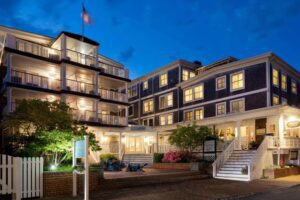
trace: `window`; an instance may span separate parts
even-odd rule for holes
[[[273,94],[273,105],[279,105],[279,99],[278,95]]]
[[[192,88],[186,89],[184,91],[184,102],[189,102],[195,100],[203,99],[204,97],[204,85],[202,84],[199,85]]]
[[[143,82],[143,90],[147,90],[148,88],[148,81],[149,80]]]
[[[240,72],[236,72],[238,73],[231,74],[231,91],[239,90],[244,88],[244,72],[242,71]]]
[[[154,111],[153,110],[153,99],[149,99],[151,100],[147,100],[143,102],[143,112],[145,113]]]
[[[194,118],[195,120],[199,120],[203,119],[203,109],[202,108],[200,109],[196,109],[194,112]]]
[[[231,112],[235,113],[236,112],[240,112],[244,111],[244,99],[239,99],[231,101]]]
[[[292,93],[297,94],[297,84],[295,80],[292,80],[291,85],[291,89]]]
[[[148,120],[146,119],[143,120],[143,125],[146,126],[148,126]]]
[[[195,76],[195,72],[186,70],[184,69],[182,72],[182,80],[184,81],[188,80],[193,77]]]
[[[152,119],[149,119],[149,126],[153,127],[154,125],[154,119],[150,118]]]
[[[281,80],[281,89],[285,91],[287,90],[287,76],[283,74],[282,73]]]
[[[224,76],[216,78],[216,90],[219,90],[226,89],[226,76]]]
[[[195,87],[194,90],[194,96],[195,98],[193,99],[202,99],[203,97],[203,84],[200,85]]]
[[[159,97],[159,108],[162,109],[173,106],[173,93],[169,93],[171,94],[167,94]]]
[[[128,96],[131,97],[137,96],[137,86],[132,86],[132,87],[128,89]]]
[[[169,124],[167,125],[173,124],[173,113],[169,114],[163,115],[160,116],[160,125],[164,125]]]
[[[272,79],[273,85],[278,87],[279,83],[279,73],[277,69],[274,69],[272,70],[273,74]]]
[[[133,116],[133,112],[134,114],[133,109],[133,105],[130,105],[128,109],[128,114],[129,116]]]
[[[193,119],[193,112],[191,111],[186,111],[184,114],[184,120],[187,121],[192,121]]]
[[[160,75],[160,80],[159,84],[161,84],[158,86],[162,87],[168,84],[168,82],[167,73],[163,74]]]
[[[226,103],[224,102],[222,103],[220,103],[216,104],[216,115],[222,115],[226,114]]]
[[[188,102],[193,100],[193,98],[192,89],[186,89],[184,92],[184,98],[185,102]]]

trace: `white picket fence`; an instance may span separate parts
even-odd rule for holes
[[[14,157],[6,155],[0,155],[0,194],[14,194],[15,198],[13,199],[19,200],[22,198],[43,197],[43,158],[27,157],[26,158]]]

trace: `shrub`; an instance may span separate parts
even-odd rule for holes
[[[182,160],[182,156],[180,152],[172,151],[165,153],[163,158],[162,161],[162,162],[173,163],[180,162]]]
[[[154,163],[161,163],[164,156],[164,153],[154,153]]]
[[[107,161],[108,159],[117,160],[119,159],[113,154],[108,153],[106,154],[101,154],[100,156],[100,160],[103,161]]]

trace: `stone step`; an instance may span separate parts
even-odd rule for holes
[[[242,164],[226,164],[221,167],[232,168],[243,168],[248,165]]]
[[[226,164],[233,164],[242,165],[246,165],[250,163],[251,162],[245,161],[227,161]]]
[[[226,177],[241,178],[248,178],[248,175],[240,174],[231,174],[217,173],[217,176],[220,177]]]
[[[232,177],[225,177],[217,176],[214,178],[219,179],[227,180],[238,181],[249,181],[248,177],[238,177],[240,178]]]
[[[242,167],[222,167],[218,170],[223,171],[240,171],[244,168]]]
[[[223,170],[219,170],[219,172],[217,173],[222,174],[237,174],[242,175],[242,174],[241,170],[231,171]]]

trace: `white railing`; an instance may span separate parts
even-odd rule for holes
[[[66,83],[67,90],[69,90],[82,93],[91,94],[95,94],[94,87],[94,85],[90,83],[82,82],[74,80],[68,79],[67,78]]]
[[[262,142],[256,151],[253,157],[249,163],[247,167],[248,169],[248,180],[250,181],[255,179],[259,179],[262,177],[263,173],[263,169],[271,165],[271,158],[268,157],[268,151],[269,137],[271,136],[265,136],[264,140]]]
[[[82,121],[93,122],[97,122],[96,116],[96,112],[95,111],[83,110],[74,110],[73,113],[73,119],[77,121]]]
[[[6,155],[0,155],[0,194],[15,194],[15,200],[21,200],[21,198],[30,198],[43,197],[43,158],[40,157],[38,158],[33,157],[25,158],[14,157]]]
[[[124,78],[128,78],[129,76],[128,70],[126,69],[120,68],[110,65],[100,62],[99,61],[99,66],[102,70],[103,68],[103,72],[109,74],[120,77]]]
[[[99,89],[99,93],[101,97],[101,98],[106,99],[122,102],[128,102],[128,99],[126,94],[122,93],[109,90],[105,89]]]
[[[67,49],[66,51],[67,55],[67,59],[69,59],[71,61],[85,65],[91,66],[95,66],[95,61],[96,61],[94,56],[92,56],[84,54],[71,50]]]
[[[238,140],[236,137],[221,154],[218,158],[217,156],[217,158],[212,165],[213,167],[213,177],[216,177],[217,173],[219,170],[226,162],[232,154],[234,152],[236,145],[236,144]]]
[[[285,137],[280,139],[277,137],[269,136],[268,144],[268,148],[300,148],[300,138],[294,137]]]
[[[157,153],[166,153],[171,151],[175,151],[178,149],[174,146],[169,144],[159,144],[158,147]]]
[[[240,140],[241,149],[246,150],[250,149],[249,148],[249,141],[248,137],[241,137]]]
[[[60,60],[61,56],[61,51],[56,49],[51,48],[38,44],[27,41],[20,39],[16,39],[16,49],[20,51],[26,52],[32,54],[47,58],[54,60]]]
[[[10,79],[12,83],[13,83],[35,87],[43,88],[47,89],[58,90],[60,89],[60,80],[38,75],[33,74],[25,72],[21,72],[16,70],[12,70]]]
[[[103,114],[99,113],[98,116],[99,122],[103,124],[112,125],[120,125],[125,126],[127,125],[127,121],[125,117],[122,117],[113,115]]]

